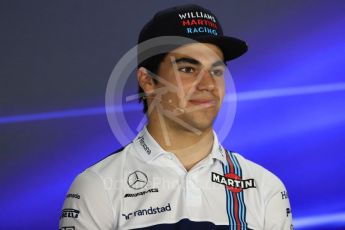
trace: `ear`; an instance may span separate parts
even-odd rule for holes
[[[140,86],[142,88],[146,95],[152,94],[154,91],[154,86],[155,84],[152,78],[149,74],[148,70],[143,67],[140,67],[137,71],[137,79]]]

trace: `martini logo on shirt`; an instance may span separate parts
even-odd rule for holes
[[[254,179],[251,179],[243,180],[237,175],[233,173],[229,173],[224,175],[225,176],[212,172],[212,176],[211,180],[216,183],[225,185],[227,189],[231,191],[236,193],[240,192],[244,189],[253,188],[257,187],[256,186]]]

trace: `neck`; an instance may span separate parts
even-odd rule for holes
[[[198,133],[193,132],[182,127],[177,125],[171,126],[166,123],[164,127],[158,126],[159,122],[153,122],[150,120],[147,126],[148,131],[151,135],[164,150],[175,154],[187,171],[189,170],[196,164],[207,156],[211,152],[213,144],[213,131],[212,127],[209,128]]]

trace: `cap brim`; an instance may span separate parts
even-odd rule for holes
[[[224,56],[224,60],[227,61],[240,57],[242,55],[247,52],[248,48],[247,44],[243,41],[239,39],[231,37],[221,36],[201,36],[203,37],[193,38],[193,39],[199,42],[206,43],[208,43],[216,45],[222,50]]]
[[[221,36],[200,36],[194,39],[178,36],[161,36],[150,39],[138,44],[137,54],[138,60],[138,65],[140,65],[151,57],[152,57],[158,54],[171,52],[173,50],[181,46],[188,44],[197,42],[204,43],[208,43],[213,44],[217,46],[222,50],[224,57],[224,61],[232,60],[244,54],[247,50],[247,44],[243,41],[239,39],[231,37]]]

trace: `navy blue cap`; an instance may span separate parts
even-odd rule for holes
[[[187,5],[177,6],[157,12],[151,20],[144,26],[139,35],[138,44],[148,40],[162,36],[177,36],[192,39],[198,42],[214,44],[222,50],[225,61],[228,61],[237,58],[246,52],[248,48],[246,43],[240,39],[223,35],[223,30],[218,20],[214,14],[208,10],[200,6],[193,4],[189,4]]]

